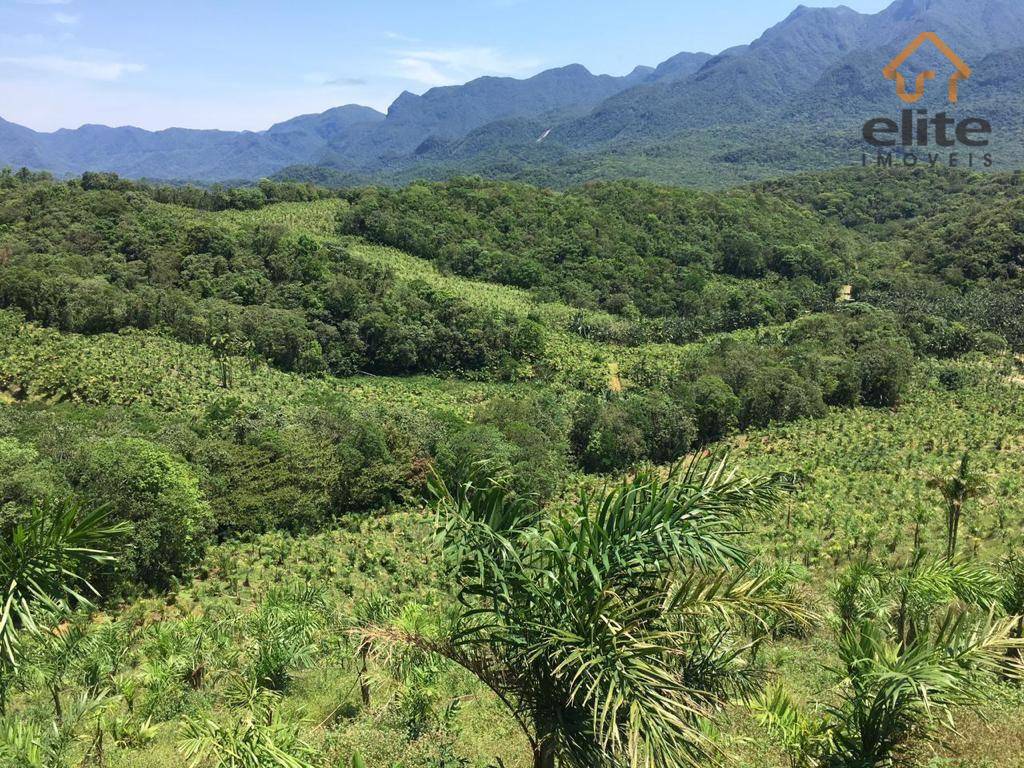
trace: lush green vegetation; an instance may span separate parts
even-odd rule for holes
[[[426,285],[396,283],[388,273],[349,258],[344,250],[309,234],[272,224],[236,231],[168,206],[155,204],[142,192],[98,189],[84,181],[76,185],[43,183],[15,184],[5,199],[3,219],[7,265],[3,271],[0,304],[20,308],[29,319],[66,331],[89,333],[157,327],[186,342],[208,344],[223,355],[253,353],[286,370],[347,374],[361,370],[392,374],[499,367],[508,360],[527,359],[541,346],[537,331],[529,323],[471,309],[454,297],[438,295]]]
[[[153,189],[98,175],[66,183],[28,174],[0,176],[0,585],[8,595],[0,622],[0,765],[49,766],[424,766],[704,765],[727,756],[746,766],[1015,765],[1024,695],[1019,685],[1024,544],[1024,396],[1018,318],[1005,312],[1019,297],[1013,177],[851,173],[804,178],[714,196],[617,183],[563,193],[475,181],[329,194],[305,186],[267,184],[249,192]],[[725,464],[700,458],[712,443],[732,453]]]
[[[633,324],[627,337],[687,341],[711,332],[783,322],[804,313],[827,309],[845,284],[852,287],[852,296],[898,313],[916,346],[927,354],[951,356],[992,343],[984,334],[993,331],[1019,349],[1024,343],[1021,321],[1019,174],[985,177],[965,173],[885,172],[872,169],[791,178],[747,190],[715,194],[666,189],[630,182],[592,184],[574,192],[558,193],[516,184],[467,180],[389,190],[370,189],[346,195],[352,206],[341,214],[342,229],[434,260],[443,270],[531,288],[539,298],[557,297],[574,306],[598,307],[627,318],[655,318]]]
[[[399,190],[368,189],[346,196],[349,204],[340,215],[341,229],[434,261],[443,269],[485,280],[534,289],[540,297],[560,299],[574,306],[601,308],[621,316],[673,317],[673,338],[793,319],[801,310],[826,308],[835,296],[828,287],[847,271],[855,256],[855,243],[839,228],[780,200],[743,193],[714,195],[629,183],[591,185],[577,192],[558,193],[522,185],[466,180],[434,185],[415,185]],[[769,272],[786,279],[765,279]]]
[[[801,176],[764,185],[764,192],[782,195],[860,233],[877,244],[869,266],[854,279],[857,297],[900,314],[923,349],[938,355],[963,349],[959,338],[970,328],[995,331],[1018,349],[1024,346],[1024,327],[1021,320],[1021,234],[1024,228],[1020,198],[1022,174],[980,175],[958,172],[935,174],[925,172],[883,173],[858,170],[823,176]]]

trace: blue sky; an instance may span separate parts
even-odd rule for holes
[[[362,103],[383,110],[403,89],[419,94],[433,86],[460,83],[481,75],[529,76],[547,68],[579,61],[595,73],[624,74],[638,64],[654,65],[682,50],[715,52],[751,40],[792,11],[796,0],[638,0],[628,3],[599,0],[450,0],[446,2],[309,0],[0,0],[0,117],[43,131],[97,122],[157,129],[171,126],[263,130],[279,120],[348,103]],[[861,12],[878,12],[891,0],[846,0],[845,4]]]

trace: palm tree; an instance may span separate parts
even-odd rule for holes
[[[1004,610],[1010,615],[1016,615],[1020,617],[1014,632],[1014,637],[1024,639],[1024,554],[1014,553],[1004,558],[1001,567],[1004,582],[1000,591],[1000,601]],[[1017,648],[1012,652],[1019,659],[1024,667],[1024,648]]]
[[[990,673],[1006,669],[1006,651],[1019,643],[1011,639],[1016,618],[973,620],[952,609],[933,634],[921,636],[905,647],[880,622],[864,621],[845,629],[840,637],[839,654],[845,671],[841,702],[830,709],[832,745],[826,764],[855,768],[896,764],[918,740],[927,738],[940,724],[949,724],[953,708],[975,706],[984,701],[983,688],[977,685],[979,673]]]
[[[984,481],[982,476],[970,471],[970,453],[965,451],[956,471],[950,475],[934,477],[929,483],[930,487],[937,489],[943,497],[946,507],[946,521],[947,535],[946,558],[951,562],[955,557],[961,519],[964,505],[969,499],[979,496],[984,490]]]
[[[896,765],[942,724],[951,724],[953,709],[982,703],[985,689],[977,683],[983,675],[1019,675],[1022,670],[1013,652],[1024,643],[1013,636],[1018,616],[996,617],[1001,584],[997,575],[975,564],[929,563],[917,559],[906,569],[895,570],[869,565],[856,565],[840,579],[835,595],[839,624],[839,702],[808,714],[780,689],[758,700],[755,710],[762,723],[780,739],[794,757],[794,764],[862,768]]]
[[[43,722],[29,718],[13,716],[0,720],[0,764],[7,766],[22,766],[29,768],[71,765],[71,756],[81,742],[84,731],[95,731],[99,736],[88,749],[82,764],[102,765],[102,737],[104,716],[110,709],[113,700],[104,693],[94,695],[84,690],[68,701],[62,718]]]
[[[744,515],[769,510],[787,485],[782,478],[741,479],[728,470],[724,457],[692,462],[665,478],[653,470],[643,471],[597,497],[584,491],[571,510],[551,516],[497,484],[469,482],[452,492],[436,479],[433,484],[439,515],[438,531],[458,602],[446,625],[430,632],[377,626],[362,631],[375,650],[401,643],[434,653],[468,670],[487,686],[514,716],[529,743],[536,768],[644,765],[666,768],[698,765],[716,752],[702,725],[729,696],[752,694],[764,676],[746,657],[751,640],[740,631],[745,621],[775,613],[802,622],[810,616],[770,588],[770,576],[753,575],[740,537]]]
[[[24,520],[15,525],[6,536],[0,537],[0,676],[0,712],[4,712],[7,686],[19,659],[19,635],[25,631],[39,631],[36,614],[41,609],[65,616],[72,605],[88,605],[97,594],[81,571],[87,563],[108,563],[114,560],[103,548],[113,537],[127,531],[125,524],[110,524],[108,510],[103,507],[84,512],[74,501],[32,506]]]
[[[258,707],[254,710],[247,710],[227,724],[206,718],[186,717],[182,723],[181,749],[191,768],[206,766],[213,768],[312,768],[311,758],[313,751],[298,736],[298,725],[282,721],[271,711]]]
[[[357,601],[355,607],[355,621],[358,626],[367,626],[375,623],[379,624],[393,615],[394,607],[390,598],[386,596],[377,594],[370,594]],[[364,707],[369,707],[371,703],[371,687],[369,677],[369,660],[372,650],[372,642],[366,641],[359,644],[358,653],[359,658],[357,673],[361,702]]]
[[[969,562],[953,563],[943,559],[931,561],[919,556],[904,568],[888,568],[878,564],[859,563],[853,566],[839,579],[835,592],[836,609],[845,629],[865,620],[889,622],[895,637],[905,650],[918,637],[931,631],[953,604],[987,614],[996,607],[1003,581],[998,574],[981,564]]]

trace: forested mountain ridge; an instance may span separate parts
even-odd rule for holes
[[[127,127],[86,126],[45,135],[0,120],[0,164],[42,169],[61,174],[93,170],[118,172],[125,176],[205,181],[261,178],[294,163],[317,163],[330,157],[363,167],[387,156],[410,156],[426,140],[459,137],[486,123],[507,118],[546,118],[553,121],[584,111],[615,92],[651,78],[672,78],[694,70],[704,58],[683,56],[661,72],[642,67],[625,77],[595,76],[579,65],[547,71],[529,79],[483,77],[459,87],[437,87],[420,96],[404,93],[392,104],[387,116],[365,107],[351,105],[288,120],[260,133],[174,129],[153,132]]]
[[[985,115],[993,124],[997,166],[1008,170],[1024,161],[1016,131],[1024,121],[1018,86],[1024,77],[1020,52],[1024,47],[1024,11],[1015,0],[899,0],[875,15],[860,14],[848,8],[799,8],[756,40],[717,54],[678,54],[654,68],[639,67],[625,77],[596,76],[577,64],[547,71],[526,80],[484,77],[461,86],[434,88],[419,96],[403,92],[384,116],[365,108],[349,107],[286,121],[263,133],[170,130],[153,133],[132,129],[91,126],[44,135],[0,121],[0,163],[66,173],[114,171],[126,176],[210,181],[270,176],[347,184],[358,182],[404,183],[417,178],[441,179],[471,173],[564,187],[596,178],[640,177],[668,183],[710,187],[800,170],[845,166],[860,160],[860,127],[869,118],[898,111],[902,104],[880,72],[887,62],[922,31],[938,32],[972,67],[974,74],[962,84],[957,113]],[[943,88],[933,88],[922,106],[945,107]],[[944,64],[926,51],[919,67]]]

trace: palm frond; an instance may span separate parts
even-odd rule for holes
[[[627,478],[600,495],[583,492],[574,507],[546,517],[531,501],[518,498],[499,483],[477,478],[451,490],[435,477],[432,485],[438,508],[437,530],[458,599],[454,620],[440,624],[391,620],[363,627],[361,649],[384,665],[411,658],[397,649],[402,645],[445,658],[482,680],[514,714],[542,763],[555,754],[565,767],[619,766],[671,768],[704,764],[718,753],[706,725],[728,696],[750,696],[763,683],[763,673],[746,659],[751,633],[763,637],[773,616],[800,624],[811,620],[809,611],[780,590],[770,572],[750,570],[741,535],[751,514],[763,513],[778,501],[791,483],[784,477],[742,478],[729,469],[725,455],[694,459],[664,475],[650,468]]]
[[[909,747],[914,737],[925,735],[936,728],[950,726],[953,708],[978,704],[982,695],[977,675],[1002,670],[1012,663],[1006,653],[1009,648],[1020,647],[1020,641],[1011,637],[1014,620],[988,618],[981,621],[971,619],[961,612],[950,610],[934,636],[921,636],[909,645],[902,644],[879,622],[863,621],[846,629],[840,637],[839,652],[845,667],[845,688],[842,702],[831,709],[836,750],[855,764],[881,764],[898,756]]]
[[[0,646],[0,653],[13,665],[16,661],[15,648],[19,629],[38,630],[33,605],[61,612],[70,604],[88,605],[97,592],[79,570],[86,562],[107,563],[116,559],[103,548],[114,537],[128,531],[127,524],[110,522],[108,509],[104,507],[84,510],[72,500],[34,507],[26,521],[15,526],[8,539],[0,539]]]

